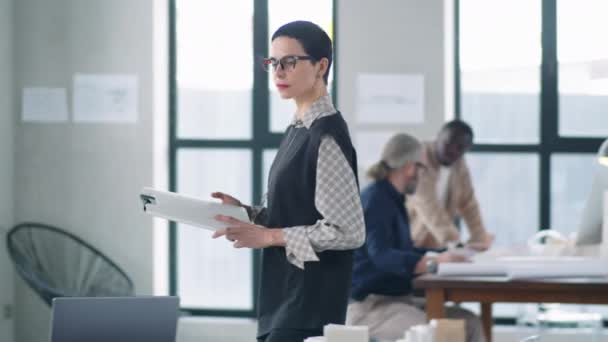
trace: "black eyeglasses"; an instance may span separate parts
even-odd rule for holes
[[[264,58],[262,61],[262,65],[265,71],[276,71],[279,64],[284,71],[288,72],[294,69],[296,64],[298,60],[308,60],[315,61],[316,59],[311,56],[285,56],[280,59],[272,58]]]

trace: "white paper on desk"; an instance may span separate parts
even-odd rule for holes
[[[592,262],[596,259],[582,256],[542,256],[530,255],[528,256],[510,256],[500,257],[495,260],[498,262],[512,264],[531,264],[536,265],[541,264],[553,264],[557,263],[562,264],[566,264],[581,263]]]
[[[437,274],[440,276],[507,276],[507,264],[498,262],[484,262],[482,263],[439,263]]]
[[[604,277],[608,276],[608,264],[605,260],[599,259],[594,260],[574,261],[559,263],[534,263],[530,264],[524,263],[516,263],[508,265],[508,278],[513,279],[553,278],[599,277]]]
[[[135,123],[137,119],[138,95],[138,84],[136,75],[118,75],[76,74],[74,77],[74,89],[73,102],[74,122],[109,123]]]
[[[425,98],[424,85],[424,76],[419,74],[379,74],[363,73],[358,75],[357,82],[357,106],[356,111],[358,121],[362,123],[383,124],[419,124],[424,122],[424,102]]]
[[[517,278],[527,278],[560,277],[597,276],[604,273],[598,273],[597,269],[601,269],[599,265],[608,270],[608,265],[604,266],[600,259],[573,256],[571,257],[556,257],[526,256],[516,257],[502,257],[498,258],[494,261],[486,261],[467,263],[442,263],[438,265],[438,275],[443,276],[511,276]]]
[[[245,222],[250,222],[248,215],[245,209],[241,207],[203,200],[192,197],[181,195],[176,193],[157,190],[150,188],[144,188],[140,194],[144,197],[152,198],[154,202],[144,205],[144,211],[148,214],[189,225],[203,228],[215,231],[227,227],[228,224],[215,220],[214,217],[218,215],[230,216]]]
[[[23,89],[22,100],[22,122],[44,122],[48,123],[55,122],[65,122],[68,120],[67,97],[67,93],[65,88],[55,88],[34,87]]]

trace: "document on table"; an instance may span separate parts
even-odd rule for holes
[[[603,259],[595,258],[573,257],[512,257],[510,258],[500,258],[495,261],[488,262],[456,263],[443,263],[438,265],[438,275],[443,276],[503,276],[513,279],[552,278],[575,277],[604,277],[608,276],[608,265]]]
[[[226,228],[228,224],[215,220],[215,215],[221,215],[230,216],[245,222],[250,222],[247,212],[244,208],[238,206],[228,205],[210,201],[203,200],[171,192],[163,191],[150,188],[145,188],[141,191],[140,198],[142,202],[144,212],[150,215],[214,231],[219,229]]]
[[[552,263],[532,264],[516,263],[508,266],[508,272],[507,276],[511,279],[555,278],[594,277],[604,277],[608,276],[608,264],[602,259],[591,259],[583,261],[568,261],[561,263]]]
[[[478,263],[475,262],[471,263],[442,263],[438,265],[437,274],[441,276],[507,276],[507,266],[505,263],[495,262],[486,262]]]

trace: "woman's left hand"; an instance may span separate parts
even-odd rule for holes
[[[279,230],[269,229],[265,227],[244,222],[230,216],[218,215],[214,217],[218,221],[228,224],[228,227],[215,231],[213,235],[213,239],[225,236],[230,241],[234,242],[234,248],[240,248],[246,247],[249,248],[265,248],[275,245],[275,237],[276,233],[283,233]]]

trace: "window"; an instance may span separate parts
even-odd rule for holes
[[[468,166],[471,170],[471,174],[485,225],[496,234],[496,246],[507,246],[522,242],[521,237],[530,237],[539,225],[539,214],[538,191],[539,179],[538,174],[539,160],[538,155],[531,153],[476,153],[467,157]]]
[[[504,143],[515,144],[538,143],[540,139],[539,124],[540,93],[541,33],[541,0],[533,0],[489,1],[485,0],[462,0],[460,11],[460,59],[462,118],[471,123],[476,135],[476,141],[480,143]]]
[[[559,135],[570,137],[603,137],[608,136],[608,117],[606,109],[608,105],[608,44],[598,43],[605,41],[605,34],[608,30],[608,23],[605,19],[605,15],[608,11],[608,2],[601,0],[559,0],[557,4],[557,54],[559,65]]]
[[[608,133],[608,48],[601,37],[608,27],[602,16],[608,8],[605,0],[457,0],[455,25],[456,39],[456,115],[471,124],[476,134],[474,149],[467,156],[486,225],[496,234],[496,244],[500,246],[524,243],[535,230],[552,228],[567,234],[576,231],[595,168],[595,154]],[[496,305],[495,315],[513,322],[523,306],[511,305]]]
[[[251,283],[253,262],[251,252],[244,249],[236,250],[223,239],[211,240],[211,232],[186,225],[178,224],[177,239],[178,262],[176,271],[179,276],[178,289],[183,306],[210,309],[221,307],[237,310],[253,310],[253,296]],[[246,149],[179,149],[177,159],[177,192],[200,198],[207,198],[211,192],[220,189],[238,198],[245,199],[252,198],[251,190],[251,151]]]
[[[219,2],[213,1],[176,0],[176,46],[177,98],[178,102],[177,113],[178,137],[182,139],[250,139],[252,135],[252,120],[253,56],[253,36],[250,31],[253,21],[253,1],[229,0]]]
[[[568,153],[556,153],[551,156],[551,168],[552,172],[551,183],[551,215],[552,229],[557,230],[566,235],[576,232],[580,223],[586,201],[591,189],[593,177],[598,166],[588,167],[595,164],[596,154]]]
[[[297,19],[315,22],[333,37],[334,1],[316,0],[296,3],[274,0],[170,0],[170,145],[169,158],[170,190],[209,200],[212,191],[222,191],[233,195],[246,203],[259,204],[265,191],[269,170],[283,133],[296,108],[291,102],[281,100],[269,81],[269,74],[255,65],[255,61],[269,53],[270,36],[280,25]],[[181,297],[182,309],[192,314],[204,315],[250,317],[255,316],[259,253],[248,249],[235,249],[223,239],[215,240],[210,238],[210,232],[185,225],[170,223],[170,293]]]

